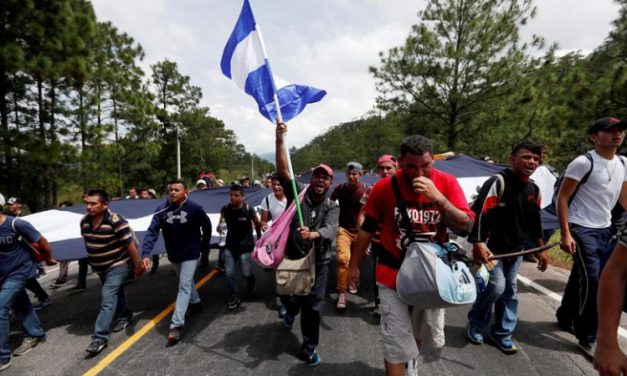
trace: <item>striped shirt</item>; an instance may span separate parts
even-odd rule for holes
[[[134,239],[132,231],[126,219],[117,214],[107,210],[104,215],[102,222],[96,227],[92,227],[92,218],[87,214],[81,221],[81,234],[85,243],[89,263],[96,272],[103,272],[112,267],[127,264],[130,258],[128,250],[128,246]]]

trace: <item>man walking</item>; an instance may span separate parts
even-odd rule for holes
[[[159,232],[163,230],[163,237],[168,258],[179,278],[178,291],[175,308],[170,326],[170,330],[167,338],[170,343],[175,343],[180,340],[185,320],[185,316],[189,305],[198,305],[201,301],[194,283],[194,275],[199,261],[200,251],[208,249],[211,237],[211,221],[202,207],[188,198],[189,193],[186,184],[183,180],[174,180],[168,184],[168,200],[157,207],[144,239],[142,250],[143,263],[147,270],[151,264],[151,253],[158,238]]]
[[[540,145],[526,141],[518,144],[512,150],[510,160],[511,166],[499,172],[485,182],[473,204],[472,208],[477,219],[467,240],[473,244],[474,260],[488,265],[490,253],[497,254],[522,250],[527,239],[533,239],[537,247],[543,246],[540,207],[541,196],[539,188],[529,179],[539,164],[541,149]],[[518,351],[518,347],[511,338],[516,326],[518,302],[517,295],[517,277],[523,256],[512,258],[498,260],[491,271],[487,287],[479,294],[468,315],[467,337],[473,344],[482,344],[484,340],[483,335],[489,324],[493,305],[495,313],[495,322],[491,329],[489,338],[502,351],[507,354],[512,354]],[[548,259],[544,253],[538,253],[538,270],[546,271]]]
[[[374,232],[381,228],[381,249],[376,271],[376,278],[379,288],[382,310],[381,315],[382,341],[386,372],[388,376],[403,375],[408,362],[418,357],[418,348],[438,349],[444,346],[444,309],[412,309],[398,297],[396,290],[396,277],[404,256],[400,245],[401,237],[405,230],[401,224],[401,217],[393,185],[397,185],[411,221],[412,230],[416,234],[421,234],[439,232],[438,242],[446,241],[446,227],[457,233],[466,234],[472,227],[474,215],[469,208],[462,190],[455,177],[433,168],[433,143],[424,136],[414,135],[405,138],[400,148],[399,169],[390,178],[386,178],[374,185],[365,206],[365,218],[358,235],[350,264],[349,283],[358,284],[360,272],[359,266]]]
[[[2,214],[2,209],[5,204],[4,197],[0,194],[0,348],[0,371],[6,370],[11,364],[11,349],[9,343],[10,331],[9,312],[12,310],[25,335],[22,345],[13,352],[14,357],[25,354],[41,342],[45,341],[46,335],[25,291],[26,281],[36,275],[36,269],[31,251],[26,243],[37,243],[42,251],[47,255],[47,263],[54,264],[48,242],[30,223]]]
[[[317,350],[319,340],[322,303],[325,295],[330,258],[329,252],[332,241],[336,234],[338,223],[339,208],[336,203],[326,197],[333,178],[333,170],[328,166],[321,164],[313,169],[310,184],[301,203],[302,216],[304,223],[302,228],[296,215],[290,225],[290,235],[287,242],[285,257],[292,260],[304,258],[311,252],[315,252],[315,282],[310,293],[306,296],[282,297],[281,299],[287,311],[284,317],[285,328],[291,329],[296,315],[301,311],[301,330],[303,337],[303,341],[300,351],[302,358],[309,367],[314,367],[320,364],[321,360]],[[288,127],[284,124],[279,124],[276,129],[276,167],[289,205],[294,199],[289,173],[287,155],[284,145],[284,138]],[[299,183],[297,191],[301,191],[306,188]]]
[[[349,162],[346,167],[346,176],[347,180],[345,183],[337,185],[331,194],[331,200],[337,200],[340,208],[339,221],[339,226],[336,239],[337,257],[336,255],[337,275],[337,285],[338,299],[336,303],[336,309],[341,311],[346,309],[347,303],[346,293],[348,288],[348,267],[350,262],[351,254],[354,242],[357,236],[358,228],[357,220],[362,206],[362,198],[366,191],[366,185],[359,181],[364,172],[361,164],[354,162]],[[357,293],[357,290],[352,287],[351,293]]]
[[[126,328],[132,320],[132,313],[127,306],[127,300],[123,283],[129,272],[129,263],[132,264],[135,275],[139,276],[144,272],[134,235],[126,219],[108,209],[109,199],[108,194],[102,190],[96,189],[88,191],[84,199],[86,206],[87,215],[80,222],[81,234],[84,239],[89,263],[102,282],[101,297],[101,308],[95,323],[95,328],[92,341],[85,351],[93,355],[100,353],[108,344],[111,324],[115,320],[112,331],[118,332]]]
[[[597,312],[597,293],[600,275],[613,247],[609,244],[613,233],[611,229],[611,211],[619,200],[622,207],[627,208],[627,177],[624,161],[615,153],[623,142],[627,122],[611,117],[596,120],[588,130],[588,137],[594,148],[586,154],[578,157],[569,164],[560,187],[557,200],[557,211],[561,234],[560,247],[566,252],[572,254],[574,263],[561,303],[556,314],[559,326],[563,329],[574,332],[578,340],[579,346],[586,355],[593,357],[596,344],[596,334],[598,321]]]

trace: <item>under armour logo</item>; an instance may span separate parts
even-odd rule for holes
[[[187,214],[185,211],[181,211],[179,215],[175,215],[174,212],[168,212],[167,214],[167,218],[166,222],[172,224],[173,224],[175,219],[178,219],[182,225],[183,224],[187,222],[186,216],[187,218]]]

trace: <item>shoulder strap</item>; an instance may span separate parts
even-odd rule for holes
[[[590,152],[588,152],[585,154],[586,158],[590,161],[590,168],[587,173],[583,176],[578,185],[584,184],[589,178],[593,170],[594,166],[594,162],[592,156]]]
[[[409,216],[407,212],[407,208],[401,194],[399,185],[394,174],[391,178],[391,182],[394,193],[401,216],[401,224],[405,229],[407,234],[409,235],[413,233],[411,226],[411,222]]]
[[[497,178],[497,184],[498,202],[500,202],[505,190],[505,184],[503,175],[499,173],[496,174]],[[499,186],[500,184],[500,188]]]

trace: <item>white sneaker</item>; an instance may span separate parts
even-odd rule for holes
[[[407,367],[405,372],[405,376],[419,376],[418,371],[418,363],[417,359],[414,358],[407,363]]]

